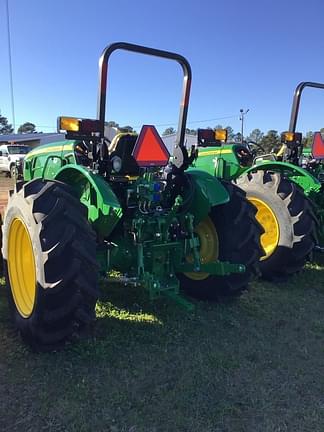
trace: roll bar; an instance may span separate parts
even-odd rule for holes
[[[300,82],[296,88],[294,93],[292,109],[291,114],[289,126],[289,132],[295,132],[296,130],[296,126],[299,110],[301,95],[305,87],[310,87],[324,89],[324,84],[313,82]]]
[[[187,117],[191,83],[191,76],[192,78],[190,63],[182,56],[175,53],[123,42],[118,42],[110,45],[105,48],[99,60],[99,88],[98,97],[97,118],[100,122],[100,132],[102,137],[104,134],[104,128],[106,104],[107,78],[108,70],[108,62],[112,53],[117,50],[125,50],[167,59],[173,60],[177,62],[181,65],[183,72],[183,86],[182,99],[180,105],[180,109],[176,145],[184,147],[186,123]]]

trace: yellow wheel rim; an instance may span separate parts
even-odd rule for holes
[[[36,289],[36,279],[35,262],[32,245],[29,233],[26,226],[22,220],[18,218],[15,218],[10,225],[8,243],[8,270],[11,289],[16,307],[21,316],[28,318],[32,313],[35,301]]]
[[[195,233],[198,235],[200,243],[200,259],[202,264],[217,260],[219,253],[219,247],[218,236],[214,225],[211,219],[208,217],[200,222],[195,228]],[[195,280],[202,280],[206,279],[209,275],[209,273],[203,273],[205,272],[197,273],[195,272],[185,273],[188,278]],[[187,261],[191,263],[193,262],[193,255],[186,256]]]
[[[261,236],[260,241],[265,253],[260,260],[264,260],[270,257],[274,252],[278,245],[280,233],[278,221],[273,211],[265,202],[258,198],[252,197],[248,197],[249,201],[257,208],[256,218],[257,220],[263,228],[264,232]]]

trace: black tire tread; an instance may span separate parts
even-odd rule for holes
[[[303,267],[317,242],[317,232],[318,222],[311,202],[305,195],[302,189],[296,184],[279,173],[271,171],[256,171],[243,176],[238,180],[238,184],[247,194],[247,196],[252,195],[257,191],[265,197],[265,201],[271,208],[271,201],[280,199],[280,205],[285,206],[290,217],[292,233],[290,244],[278,246],[274,253],[265,260],[260,262],[260,270],[263,277],[269,280],[276,280],[293,274],[300,271]]]
[[[246,289],[251,278],[258,273],[258,263],[263,251],[260,244],[260,237],[262,232],[262,228],[255,218],[256,210],[254,206],[245,198],[245,193],[235,185],[222,179],[222,183],[229,193],[230,199],[228,203],[213,207],[209,215],[215,226],[219,240],[219,260],[237,264],[243,264],[247,267],[245,273],[235,273],[225,276],[210,276],[206,279],[201,281],[195,281],[183,275],[178,275],[182,289],[192,296],[204,300],[217,300],[223,296],[236,296]]]
[[[31,316],[26,319],[22,318],[15,307],[11,292],[7,265],[5,261],[5,273],[8,290],[9,301],[14,317],[14,321],[24,340],[36,350],[47,351],[62,345],[81,329],[84,324],[93,321],[95,314],[95,306],[98,296],[97,272],[98,268],[95,260],[96,246],[95,238],[92,228],[85,218],[84,207],[73,194],[73,189],[67,185],[57,181],[48,181],[34,180],[25,184],[18,193],[25,197],[29,204],[35,220],[35,226],[41,223],[40,237],[41,249],[40,253],[47,257],[44,261],[45,281],[48,287],[43,287],[37,282],[36,304]],[[81,222],[74,223],[77,213]]]

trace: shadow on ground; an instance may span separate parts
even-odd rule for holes
[[[98,320],[90,338],[69,345],[62,351],[50,354],[34,354],[24,347],[9,325],[3,290],[0,290],[0,385],[4,396],[0,405],[0,430],[5,431],[123,431],[211,431],[247,431],[321,431],[324,419],[324,365],[323,361],[324,307],[323,266],[312,264],[299,275],[284,283],[277,284],[261,282],[253,283],[250,290],[234,301],[223,304],[196,302],[196,312],[189,313],[171,301],[162,299],[154,303],[149,302],[144,294],[131,288],[104,286],[97,308]]]

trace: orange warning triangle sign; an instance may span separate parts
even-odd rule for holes
[[[324,144],[321,133],[319,132],[315,132],[314,134],[312,148],[312,154],[313,158],[318,159],[324,159]]]
[[[161,166],[165,166],[168,162],[170,156],[169,152],[154,126],[152,125],[143,125],[134,147],[132,155],[135,159],[137,163],[140,167]]]

